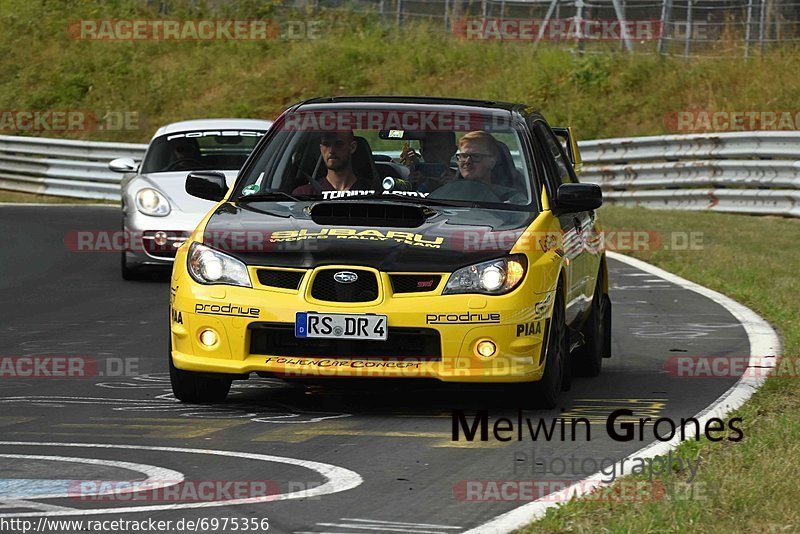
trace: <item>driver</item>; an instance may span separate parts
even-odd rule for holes
[[[168,168],[171,169],[186,169],[190,167],[195,167],[201,164],[201,157],[198,146],[190,140],[185,138],[179,138],[172,143],[172,152],[173,150],[172,160]]]
[[[352,162],[352,155],[356,151],[357,145],[352,131],[344,132],[326,132],[321,135],[320,144],[320,154],[327,168],[327,174],[318,182],[322,191],[330,191],[367,190],[371,189],[369,181],[358,178],[353,171]],[[294,189],[292,195],[311,195],[315,193],[315,189],[309,182]]]

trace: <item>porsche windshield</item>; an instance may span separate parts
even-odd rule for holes
[[[291,199],[306,200],[364,197],[395,199],[402,196],[431,202],[516,209],[530,205],[532,197],[528,165],[522,149],[520,133],[507,123],[498,129],[497,122],[486,119],[479,124],[495,126],[482,129],[455,128],[429,128],[425,131],[396,128],[385,128],[386,124],[377,120],[373,128],[349,128],[338,125],[328,129],[320,120],[290,125],[288,120],[280,127],[239,182],[232,198],[241,201],[286,201]]]
[[[210,131],[180,132],[161,136],[151,142],[142,166],[142,173],[152,173],[176,171],[207,170],[239,170],[248,156],[265,132],[261,131],[219,130]]]

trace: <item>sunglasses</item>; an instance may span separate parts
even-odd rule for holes
[[[460,152],[455,154],[456,160],[460,162],[465,162],[469,159],[476,163],[479,163],[486,158],[493,157],[489,154],[473,153],[464,153]]]

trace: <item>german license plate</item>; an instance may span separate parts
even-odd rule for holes
[[[387,317],[383,315],[361,314],[331,314],[304,312],[296,313],[295,336],[299,338],[323,338],[387,340]]]

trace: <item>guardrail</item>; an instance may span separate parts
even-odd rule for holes
[[[800,217],[800,132],[773,131],[678,135],[593,140],[579,143],[584,162],[582,180],[600,184],[609,203],[673,209],[708,210],[742,213],[782,215]],[[142,158],[147,145],[141,144],[79,141],[27,137],[0,136],[0,188],[51,195],[118,200],[121,175],[108,171],[107,162],[118,157]]]
[[[603,139],[579,143],[585,164],[581,180],[600,184],[604,191],[604,199],[610,203],[668,209],[709,210],[737,213],[765,214],[800,217],[800,131],[762,131],[707,134],[673,135],[631,138]]]
[[[79,141],[28,137],[0,136],[0,189],[5,189],[40,194],[84,198],[120,200],[120,175],[109,170],[107,165],[110,160],[120,157],[131,157],[140,161],[148,145],[142,144]]]

